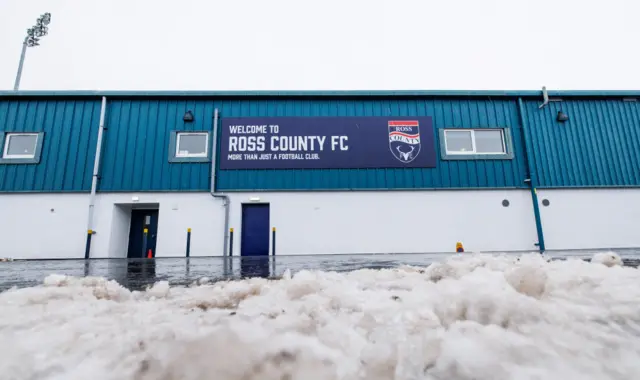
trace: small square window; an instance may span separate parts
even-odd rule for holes
[[[0,164],[39,164],[42,150],[44,136],[44,132],[6,132],[0,131]]]
[[[208,133],[177,133],[176,153],[176,157],[207,157],[208,151]]]
[[[509,159],[513,158],[510,133],[508,128],[494,128],[490,129],[440,129],[441,149],[441,153],[442,159]]]
[[[7,133],[5,139],[2,159],[32,159],[35,157],[39,134],[35,133]]]
[[[171,131],[170,150],[169,162],[208,162],[209,158],[209,132],[207,131],[188,132],[184,131]]]

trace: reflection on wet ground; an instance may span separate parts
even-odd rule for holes
[[[342,272],[365,268],[374,269],[389,268],[405,265],[426,266],[435,261],[441,261],[452,254],[442,254],[386,254],[364,255],[312,255],[265,257],[234,257],[230,258],[216,257],[186,258],[130,259],[55,260],[0,262],[0,291],[16,286],[21,287],[39,285],[47,275],[54,274],[77,276],[98,276],[112,279],[131,290],[139,290],[158,281],[168,281],[173,285],[186,285],[205,277],[213,281],[220,280],[253,277],[279,277],[288,269],[293,273],[302,270],[317,270]],[[640,250],[615,250],[622,257],[625,265],[637,267],[640,263]],[[554,259],[565,259],[569,257],[578,257],[588,260],[594,252],[588,251],[546,253]]]

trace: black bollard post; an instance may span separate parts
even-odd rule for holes
[[[274,226],[272,229],[272,256],[275,256],[276,254],[276,229]]]
[[[145,228],[143,230],[143,238],[142,255],[141,257],[143,258],[147,257],[146,250],[147,252],[148,238],[148,230],[149,229]]]
[[[229,241],[229,250],[228,254],[230,257],[233,256],[233,244],[234,238],[233,240],[234,229],[232,228],[230,228]]]
[[[93,232],[92,230],[88,230],[88,235],[86,240],[85,255],[85,260],[90,258],[90,254],[91,240]]]
[[[275,264],[276,257],[275,259],[276,251],[276,228],[272,226],[272,251],[271,270],[271,274],[270,272],[271,277],[275,277],[276,275],[276,262]]]
[[[186,252],[186,256],[187,258],[190,257],[190,248],[191,232],[191,228],[188,228],[187,231],[187,235]]]

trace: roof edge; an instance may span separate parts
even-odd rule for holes
[[[368,91],[364,90],[310,91],[98,91],[82,90],[16,91],[6,90],[0,92],[0,97],[90,97],[94,96],[131,97],[277,97],[281,96],[292,97],[383,97],[394,96],[417,97],[542,97],[542,90],[510,90],[506,91],[492,90],[384,90]],[[554,97],[640,97],[640,90],[561,90],[555,91],[549,90],[548,95]]]

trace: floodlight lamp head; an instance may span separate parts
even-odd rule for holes
[[[34,37],[31,37],[27,39],[27,45],[28,47],[32,47],[39,46],[39,42],[38,44],[39,39]]]
[[[42,37],[48,34],[48,28],[43,26],[44,27],[41,27],[37,28],[35,33],[37,37]]]
[[[49,12],[42,14],[39,20],[42,24],[46,26],[46,25],[50,24],[51,20],[51,15]]]

